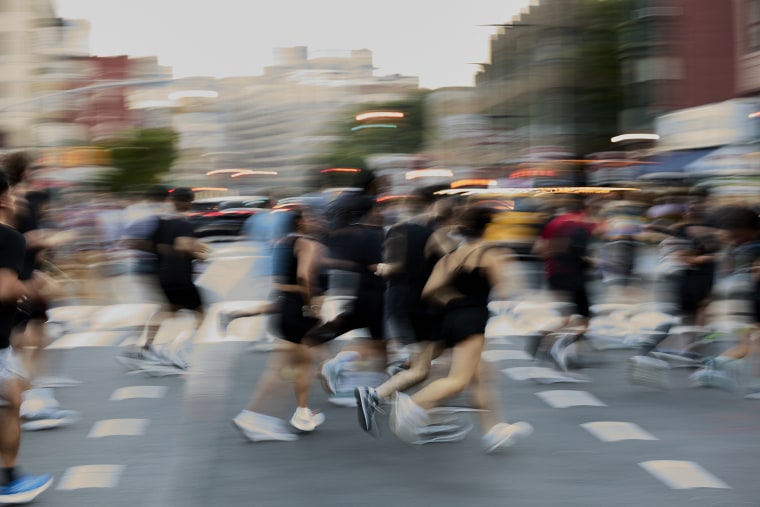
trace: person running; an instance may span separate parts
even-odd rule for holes
[[[175,212],[160,217],[153,232],[152,241],[158,262],[158,282],[168,304],[168,313],[158,317],[158,322],[147,335],[140,350],[127,352],[118,358],[124,364],[128,366],[136,365],[143,370],[146,366],[143,362],[184,369],[190,365],[182,352],[182,345],[190,339],[190,335],[173,337],[172,343],[164,344],[160,350],[154,347],[154,341],[162,323],[169,318],[174,318],[180,310],[191,311],[198,315],[198,322],[202,317],[203,310],[200,294],[194,283],[193,263],[194,259],[204,259],[209,251],[208,246],[196,239],[194,226],[186,215],[194,198],[194,193],[190,188],[178,187],[170,193]]]
[[[587,288],[587,271],[591,264],[588,249],[594,226],[589,217],[582,198],[578,196],[571,196],[557,215],[547,223],[534,243],[533,252],[544,259],[547,287],[560,298],[573,303],[575,307],[575,314],[579,316],[574,330],[569,333],[552,334],[546,336],[558,338],[553,343],[549,340],[541,344],[541,348],[546,350],[558,369],[564,372],[569,371],[568,357],[582,340],[590,318],[590,303]]]
[[[470,387],[474,408],[479,409],[480,421],[483,431],[482,444],[486,452],[509,446],[532,432],[532,426],[523,422],[509,424],[502,422],[498,408],[498,397],[489,386],[481,357],[485,344],[485,328],[490,315],[487,306],[492,290],[505,294],[521,287],[508,274],[516,272],[512,264],[517,262],[511,251],[501,245],[486,243],[483,239],[485,229],[493,214],[491,210],[474,206],[467,209],[461,217],[462,226],[460,231],[466,242],[437,262],[422,292],[422,297],[443,307],[443,316],[438,337],[441,347],[452,350],[451,366],[446,377],[435,380],[411,396],[398,393],[390,415],[390,429],[403,441],[410,443],[425,443],[425,429],[433,422],[430,411],[447,399]],[[517,285],[510,288],[509,283]]]
[[[312,379],[313,362],[311,344],[304,339],[308,331],[318,324],[320,290],[318,282],[318,275],[325,248],[321,241],[322,231],[321,222],[306,210],[291,211],[295,233],[291,233],[276,244],[273,253],[274,298],[271,303],[251,311],[237,311],[220,316],[226,323],[237,318],[273,313],[270,323],[271,331],[284,343],[274,351],[262,375],[246,408],[233,419],[234,425],[250,440],[254,442],[268,440],[291,441],[299,437],[290,430],[282,419],[263,413],[265,397],[275,390],[283,373],[292,376],[296,401],[296,409],[289,421],[292,428],[303,433],[312,432],[326,420],[324,414],[313,411],[307,406]]]
[[[715,297],[744,301],[750,310],[751,320],[739,334],[739,343],[717,355],[706,359],[704,366],[692,374],[689,378],[691,387],[719,387],[733,390],[738,389],[742,360],[759,357],[760,349],[758,345],[760,337],[760,218],[755,210],[749,207],[733,205],[720,208],[715,212],[717,225],[723,232],[728,245],[719,260],[716,269],[716,284],[714,288]],[[748,387],[747,399],[760,399],[760,371],[754,371]]]
[[[27,299],[19,303],[14,324],[12,341],[19,351],[23,351],[24,365],[34,386],[24,393],[24,402],[21,407],[22,429],[29,431],[50,429],[71,424],[79,420],[79,412],[61,409],[52,388],[68,379],[42,378],[40,374],[45,370],[47,355],[44,351],[49,342],[44,326],[47,321],[47,309],[49,302],[46,298],[40,297],[33,299]],[[17,198],[15,229],[25,236],[26,245],[23,266],[19,276],[21,280],[29,280],[34,276],[43,277],[42,267],[47,251],[61,242],[72,239],[70,235],[54,235],[41,230],[40,225],[50,196],[45,192],[31,190],[29,183],[31,162],[25,152],[13,152],[3,161],[11,190]]]
[[[341,386],[341,377],[348,364],[366,371],[379,373],[378,377],[384,377],[384,371],[387,365],[387,353],[384,332],[384,314],[385,282],[376,269],[382,264],[385,233],[381,215],[373,197],[366,195],[355,200],[349,225],[333,231],[326,238],[328,253],[323,265],[330,275],[328,297],[332,290],[334,282],[339,279],[357,280],[352,294],[356,296],[337,312],[336,316],[308,332],[306,339],[313,344],[323,344],[349,332],[360,329],[369,329],[369,338],[348,345],[334,358],[324,362],[321,369],[323,385],[330,395],[338,395],[345,392],[352,401],[354,385],[346,390]]]
[[[19,300],[39,298],[45,291],[46,283],[44,279],[33,277],[29,280],[22,281],[19,276],[22,269],[25,250],[25,239],[13,226],[16,211],[15,202],[8,180],[4,173],[0,172],[0,460],[3,469],[0,478],[0,504],[26,503],[34,499],[52,485],[53,477],[49,474],[43,474],[38,476],[21,474],[18,464],[18,456],[21,439],[21,424],[20,411],[23,393],[28,387],[28,380],[21,364],[11,345],[11,332]]]
[[[429,241],[436,230],[449,225],[454,215],[455,202],[450,199],[431,204],[429,211],[390,228],[385,244],[385,262],[378,267],[378,272],[387,279],[386,300],[387,326],[391,338],[407,349],[412,351],[408,362],[402,366],[386,381],[376,388],[365,386],[356,387],[354,391],[360,427],[367,432],[373,431],[375,413],[382,403],[398,392],[411,388],[428,378],[433,358],[441,351],[434,340],[441,315],[437,308],[422,299],[422,290],[438,260],[458,246],[459,242],[441,240]]]

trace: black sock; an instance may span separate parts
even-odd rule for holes
[[[2,479],[4,482],[4,484],[8,484],[16,480],[18,470],[14,467],[9,467],[7,468],[3,468],[3,475]]]

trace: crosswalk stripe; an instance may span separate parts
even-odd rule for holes
[[[89,488],[113,488],[117,486],[124,469],[124,465],[102,464],[71,467],[67,469],[59,482],[57,490],[71,490]]]
[[[131,386],[120,388],[114,391],[109,400],[116,401],[138,398],[162,398],[167,391],[167,386]]]
[[[533,358],[525,352],[521,350],[487,350],[482,353],[483,360],[490,362],[496,362],[504,360],[532,360]]]
[[[605,421],[598,421],[580,424],[583,428],[603,442],[616,442],[626,440],[658,440],[657,438],[634,423],[627,422]]]
[[[93,331],[89,332],[74,333],[62,336],[49,345],[47,349],[67,349],[83,347],[93,347],[116,346],[120,344],[125,337],[125,331]]]
[[[543,399],[546,403],[555,408],[565,408],[577,406],[597,406],[602,407],[607,405],[586,391],[574,390],[553,390],[551,391],[542,391],[535,394]]]
[[[716,477],[696,463],[688,461],[664,460],[656,460],[638,463],[641,467],[664,483],[669,487],[673,489],[711,488],[724,489],[732,489],[726,483]]]
[[[147,428],[149,421],[148,419],[124,418],[126,419],[112,419],[96,421],[87,437],[88,438],[99,438],[113,436],[140,436],[144,434]]]

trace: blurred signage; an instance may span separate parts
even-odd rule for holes
[[[658,117],[655,122],[655,129],[660,138],[658,149],[666,151],[704,148],[708,147],[747,142],[758,138],[758,120],[751,115],[758,110],[758,104],[742,100],[731,100],[724,102],[691,108],[678,111]]]
[[[110,164],[110,155],[108,151],[104,149],[95,147],[64,147],[60,148],[48,148],[44,150],[35,163],[42,166],[69,167],[92,166],[106,166]]]

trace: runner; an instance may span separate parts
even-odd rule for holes
[[[307,405],[313,374],[312,349],[303,337],[318,323],[320,291],[317,280],[324,249],[321,239],[321,222],[307,211],[300,210],[291,212],[295,231],[276,244],[273,255],[274,297],[272,303],[251,311],[242,311],[220,316],[227,322],[235,318],[266,314],[275,314],[271,322],[273,332],[283,344],[273,352],[248,404],[233,420],[234,425],[250,440],[255,442],[269,440],[292,441],[298,438],[280,418],[264,413],[266,397],[274,392],[283,375],[293,380],[297,408],[290,419],[290,426],[299,432],[306,433],[313,431],[326,420],[324,414],[312,411]]]
[[[26,281],[20,280],[19,275],[22,269],[25,246],[24,236],[12,227],[15,218],[16,208],[7,178],[4,173],[0,173],[0,458],[3,469],[0,479],[0,504],[25,503],[34,499],[52,485],[53,477],[49,474],[34,476],[21,474],[18,465],[18,455],[21,441],[20,412],[23,392],[29,387],[25,372],[10,343],[12,326],[17,310],[17,302],[21,299],[33,299],[39,297],[45,291],[45,280],[34,277]]]

